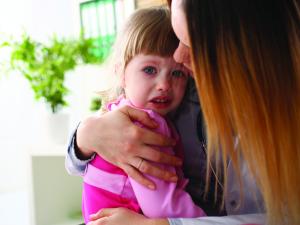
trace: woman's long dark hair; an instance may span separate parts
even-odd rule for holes
[[[269,224],[300,224],[300,144],[299,139],[300,133],[300,31],[299,0],[182,0],[182,7],[186,16],[190,40],[194,73],[205,121],[207,125],[208,149],[209,156],[223,159],[227,165],[226,159],[230,158],[239,175],[238,170],[241,156],[245,160],[258,184],[265,201]],[[233,133],[239,140],[239,145],[234,147]],[[226,184],[226,166],[224,178]]]

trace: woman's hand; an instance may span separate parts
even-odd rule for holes
[[[148,128],[154,128],[158,125],[150,118],[146,112],[126,106],[119,109],[108,112],[100,116],[92,116],[84,120],[79,126],[77,132],[77,144],[80,151],[78,154],[83,158],[90,157],[94,151],[108,161],[124,170],[128,175],[141,184],[154,190],[155,184],[141,174],[144,173],[160,178],[164,180],[176,182],[177,178],[176,174],[161,169],[149,162],[154,162],[161,163],[173,166],[179,166],[182,161],[178,158],[156,150],[149,145],[164,146],[171,146],[175,144],[173,140],[144,128],[135,125],[132,121],[138,121]]]
[[[98,212],[98,213],[91,215],[90,219],[91,221],[86,225],[121,225],[119,224],[126,225],[169,225],[167,219],[149,219],[142,215],[125,208],[113,208],[109,209],[103,209]]]

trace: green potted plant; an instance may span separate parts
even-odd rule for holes
[[[64,81],[66,72],[74,69],[78,64],[101,63],[104,59],[95,54],[94,53],[95,45],[93,39],[84,39],[82,36],[77,39],[59,39],[56,37],[51,38],[48,44],[41,43],[34,40],[29,36],[24,33],[20,41],[16,41],[12,40],[4,42],[2,46],[10,47],[11,51],[10,62],[11,68],[20,71],[23,76],[28,80],[37,100],[44,100],[50,108],[53,113],[57,113],[61,108],[68,105],[65,98],[69,91],[65,86]]]
[[[84,39],[82,36],[76,39],[60,39],[54,36],[50,39],[48,43],[43,43],[35,41],[28,34],[23,34],[20,40],[15,40],[11,39],[0,44],[0,47],[6,47],[10,48],[10,69],[16,70],[27,79],[34,93],[35,99],[44,101],[50,110],[51,115],[46,115],[46,119],[44,125],[46,133],[47,139],[54,143],[61,144],[66,141],[68,130],[68,115],[61,113],[59,113],[62,108],[68,105],[66,98],[69,91],[65,85],[64,81],[66,72],[74,69],[77,65],[84,64],[99,64],[105,59],[100,55],[95,54],[95,41],[91,39]]]

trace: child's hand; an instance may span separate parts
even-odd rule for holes
[[[126,225],[149,225],[153,224],[162,225],[167,225],[169,224],[166,219],[154,220],[149,219],[142,215],[125,208],[113,208],[109,209],[103,209],[97,212],[97,213],[90,216],[90,222],[86,225],[121,225],[119,224]]]

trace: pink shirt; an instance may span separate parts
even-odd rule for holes
[[[125,207],[133,210],[137,212],[141,212],[146,216],[152,218],[170,218],[185,217],[189,218],[196,217],[205,216],[203,210],[194,204],[189,194],[184,189],[188,181],[183,178],[181,170],[177,169],[173,167],[160,164],[158,165],[163,169],[177,173],[181,177],[177,183],[166,182],[157,178],[145,175],[156,183],[156,190],[151,190],[138,183],[132,179],[122,170],[106,161],[97,155],[94,160],[88,165],[84,178],[83,199],[83,211],[85,222],[88,222],[88,216],[96,212],[102,208],[113,207]],[[171,128],[165,118],[151,110],[145,110],[159,125],[155,131],[169,137],[178,137],[174,129]],[[115,103],[111,103],[108,107],[109,110],[114,110],[122,106],[127,105],[133,106],[127,99],[120,99]],[[174,155],[175,153],[171,147],[158,148],[158,150]],[[137,125],[142,126],[138,122]]]

